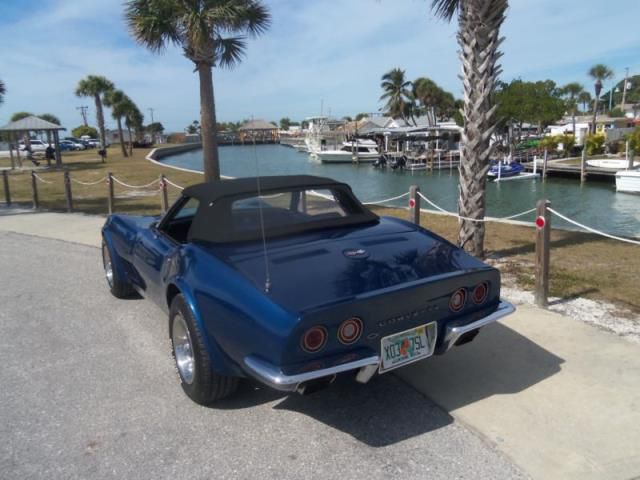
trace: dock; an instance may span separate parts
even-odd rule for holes
[[[562,163],[556,160],[548,161],[546,172],[548,176],[554,176],[574,178],[580,179],[581,175],[581,166],[572,164]],[[587,178],[609,181],[615,181],[616,170],[607,168],[595,167],[586,165],[585,170]],[[522,162],[526,172],[534,172],[534,166],[533,162]],[[538,160],[537,165],[537,170],[540,174],[542,171],[542,164],[541,160]]]

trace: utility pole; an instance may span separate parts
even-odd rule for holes
[[[627,85],[628,79],[629,69],[627,66],[625,69],[625,77],[623,89],[623,93],[621,109],[624,111],[626,100]]]
[[[83,121],[84,126],[88,126],[87,117],[88,106],[80,106],[75,108],[78,110],[80,110],[80,111]]]
[[[148,108],[149,113],[150,111],[151,120],[151,124],[155,123],[154,121],[154,117],[153,112],[154,114],[154,108]],[[155,144],[156,142],[156,136],[155,131],[151,131],[152,142]]]
[[[150,113],[151,119],[151,123],[155,123],[154,120],[154,116],[153,111],[154,113],[154,108],[148,108],[148,110]]]

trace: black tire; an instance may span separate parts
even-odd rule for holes
[[[117,258],[117,254],[110,248],[103,239],[102,246],[102,257],[106,280],[112,294],[116,297],[121,299],[130,297],[134,295],[135,291],[129,282],[124,279],[113,265],[113,259]]]
[[[238,377],[223,376],[214,372],[204,341],[203,335],[194,320],[193,316],[182,295],[177,294],[171,303],[169,319],[169,330],[171,339],[172,351],[182,388],[189,398],[200,405],[209,405],[230,395],[236,391],[239,381]],[[179,357],[185,358],[184,349],[185,342],[189,342],[192,360],[192,368],[181,367],[179,363]],[[176,348],[181,349],[183,353],[176,354]]]

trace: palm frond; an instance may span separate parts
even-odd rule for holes
[[[447,21],[449,21],[453,18],[460,6],[462,0],[433,0],[431,7],[437,17],[439,17]]]
[[[244,56],[246,47],[246,42],[244,37],[228,37],[230,38],[219,39],[216,41],[215,48],[217,64],[218,65],[225,68],[232,68],[240,62]]]
[[[180,26],[176,20],[181,18],[180,6],[181,2],[177,2],[170,0],[131,0],[125,4],[125,19],[131,34],[136,41],[156,53],[162,52],[166,47],[168,43],[181,44]]]

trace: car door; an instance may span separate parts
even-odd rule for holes
[[[182,246],[186,241],[189,229],[199,202],[193,198],[184,197],[176,203],[160,222],[140,231],[138,238],[134,247],[133,258],[134,265],[142,281],[140,286],[146,296],[160,305],[164,305],[167,281],[174,275],[177,267],[177,257]]]

